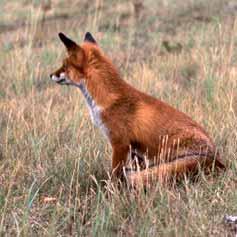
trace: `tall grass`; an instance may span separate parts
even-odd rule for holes
[[[223,223],[224,214],[236,214],[237,193],[236,188],[237,128],[236,117],[237,111],[236,24],[233,20],[222,17],[207,23],[194,21],[190,14],[185,25],[177,25],[176,34],[171,36],[169,32],[171,22],[165,22],[163,14],[160,20],[165,31],[159,31],[154,18],[156,1],[145,1],[141,13],[141,18],[136,19],[132,3],[121,1],[112,3],[107,1],[96,1],[95,5],[87,5],[86,1],[76,1],[72,7],[68,6],[67,11],[70,18],[47,21],[41,26],[42,10],[32,7],[29,1],[18,2],[19,9],[26,3],[29,10],[23,18],[25,25],[17,30],[1,33],[0,70],[0,232],[2,236],[194,236],[230,236],[230,231]],[[84,101],[78,90],[74,88],[60,87],[50,81],[48,75],[60,64],[65,52],[57,37],[57,31],[63,31],[81,41],[88,26],[93,29],[98,41],[117,65],[125,80],[141,90],[159,98],[187,113],[204,126],[214,139],[222,156],[228,161],[228,171],[217,177],[200,175],[200,181],[193,183],[187,179],[178,185],[163,187],[158,184],[146,192],[135,192],[110,182],[109,178],[111,149],[98,130],[91,124]],[[183,47],[180,53],[169,53],[162,48],[162,41],[167,38],[171,41],[180,42]],[[182,1],[178,1],[174,8],[172,1],[161,1],[161,6],[167,15],[170,9],[176,9],[176,13],[183,10]],[[47,17],[62,13],[65,6],[61,1],[53,1],[53,8]],[[75,18],[75,7],[81,7],[85,12]],[[9,14],[3,19],[10,24]],[[179,20],[182,14],[172,14]],[[188,5],[195,6],[195,1],[189,1]],[[9,40],[10,47],[6,47],[7,35]],[[219,0],[212,3],[219,4]],[[22,20],[20,14],[17,19]]]

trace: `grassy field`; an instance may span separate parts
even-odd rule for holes
[[[223,223],[224,214],[237,215],[237,29],[237,5],[235,1],[221,0],[150,0],[142,1],[88,0],[49,1],[29,0],[13,1],[0,0],[0,81],[0,236],[176,236],[180,237],[199,236],[234,236],[234,232]],[[119,69],[124,79],[139,89],[165,101],[189,115],[204,126],[214,139],[221,154],[228,162],[228,170],[217,177],[200,175],[200,180],[195,183],[185,180],[180,184],[169,187],[158,186],[144,193],[137,193],[125,188],[119,188],[108,180],[108,175],[111,165],[111,149],[98,130],[92,125],[82,96],[77,89],[59,86],[49,80],[49,74],[61,64],[65,51],[57,36],[60,30],[81,42],[86,31],[91,31],[103,49],[112,59]]]

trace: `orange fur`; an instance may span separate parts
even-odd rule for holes
[[[112,63],[104,54],[95,42],[90,37],[85,39],[84,43],[80,46],[61,34],[60,38],[68,49],[68,56],[64,61],[64,65],[52,74],[58,77],[63,71],[71,82],[77,84],[83,82],[95,104],[101,109],[100,116],[104,126],[109,130],[107,135],[113,150],[112,161],[112,169],[114,175],[119,176],[126,162],[130,146],[132,151],[136,151],[145,156],[150,160],[155,162],[156,166],[147,170],[143,171],[139,177],[134,174],[130,176],[130,180],[143,183],[147,181],[147,175],[159,177],[166,176],[172,176],[176,173],[184,173],[188,171],[195,171],[199,164],[204,167],[208,167],[213,163],[216,153],[216,149],[214,144],[209,136],[202,127],[185,114],[177,110],[165,103],[136,89],[123,80],[122,80],[118,71]],[[219,156],[216,156],[216,167],[225,168],[225,167]]]

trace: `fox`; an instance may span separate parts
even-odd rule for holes
[[[93,124],[99,128],[110,144],[112,148],[112,163],[111,176],[119,180],[123,178],[129,156],[138,160],[141,165],[146,159],[146,168],[139,169],[139,172],[126,172],[126,180],[130,183],[136,185],[142,184],[144,185],[155,180],[161,182],[168,179],[181,176],[190,173],[195,173],[201,168],[205,170],[226,170],[226,165],[217,151],[216,153],[216,146],[211,138],[201,125],[194,121],[191,117],[168,104],[139,90],[123,80],[118,70],[111,60],[103,51],[95,39],[90,32],[86,33],[83,41],[80,45],[61,32],[58,35],[66,49],[67,55],[63,60],[62,66],[50,75],[51,80],[60,85],[74,86],[80,90],[84,97],[89,110],[90,116]]]

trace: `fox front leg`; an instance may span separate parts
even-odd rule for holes
[[[122,178],[123,170],[123,168],[126,162],[128,153],[129,151],[129,146],[127,145],[120,145],[117,144],[112,146],[113,150],[112,161],[112,177]]]

